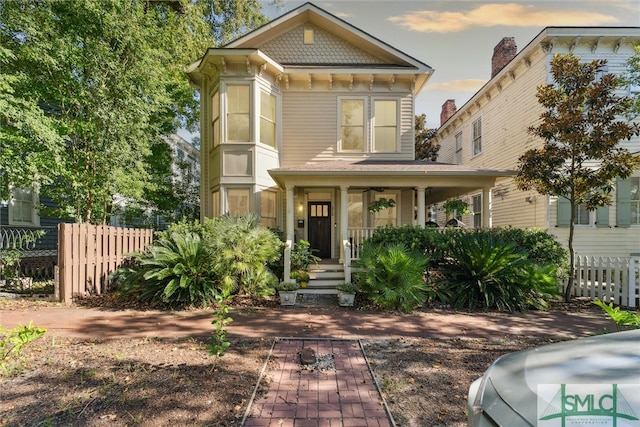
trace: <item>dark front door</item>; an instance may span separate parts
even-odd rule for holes
[[[308,236],[311,249],[315,249],[314,254],[321,258],[331,258],[331,202],[308,202]]]

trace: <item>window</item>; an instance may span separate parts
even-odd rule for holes
[[[358,193],[348,193],[348,227],[355,228],[363,228],[363,193],[362,192]]]
[[[364,125],[365,121],[364,117],[365,105],[364,99],[342,99],[340,103],[341,128],[340,143],[341,151],[347,151],[364,152]]]
[[[216,191],[212,192],[212,210],[211,217],[216,217],[220,216],[221,212],[220,211],[220,193],[219,191]]]
[[[454,163],[457,164],[461,164],[462,162],[462,132],[460,132],[455,135],[455,148]]]
[[[261,91],[260,120],[260,142],[270,146],[271,147],[276,148],[276,98],[272,95],[265,92]]]
[[[212,121],[213,143],[213,147],[219,146],[220,141],[220,111],[219,96],[219,92],[216,91],[212,98]]]
[[[630,193],[631,211],[631,224],[636,225],[640,225],[640,177],[630,177],[630,185],[631,189]]]
[[[248,85],[229,85],[227,88],[227,141],[235,141],[246,142],[250,140],[250,94]]]
[[[473,226],[476,228],[482,228],[482,195],[476,195],[472,197],[473,220]]]
[[[395,206],[386,208],[374,213],[374,227],[384,226],[388,225],[393,226],[397,226],[397,205]],[[375,201],[379,200],[383,198],[397,200],[397,194],[375,194],[374,199]]]
[[[305,28],[304,31],[303,40],[304,44],[313,44],[314,42],[314,30],[311,28]]]
[[[591,225],[591,211],[588,211],[585,206],[580,204],[576,206],[576,210],[574,218],[574,225]]]
[[[375,152],[393,152],[397,151],[397,119],[397,100],[374,100],[374,125],[373,146]]]
[[[473,124],[473,156],[480,154],[482,151],[482,132],[481,119],[477,119]]]
[[[276,224],[276,193],[271,191],[262,191],[260,194],[260,206],[261,204],[260,213],[260,222],[263,226],[271,228],[275,228]]]
[[[28,225],[35,226],[39,225],[39,217],[36,210],[37,198],[37,194],[30,189],[22,189],[18,188],[11,191],[11,199],[9,205],[9,225]]]
[[[247,214],[249,211],[249,201],[250,193],[249,189],[227,189],[227,211],[230,215],[237,216],[241,216]]]

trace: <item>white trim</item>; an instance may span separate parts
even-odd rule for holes
[[[337,126],[337,152],[344,153],[366,153],[370,152],[368,141],[369,125],[368,114],[367,114],[369,106],[369,98],[365,96],[338,96],[337,99],[338,103]],[[342,102],[347,100],[359,100],[363,102],[363,143],[362,150],[346,150],[342,148]]]
[[[401,134],[400,130],[401,124],[401,98],[397,97],[390,97],[380,96],[382,97],[371,96],[371,114],[370,123],[371,129],[370,133],[371,137],[370,148],[370,153],[397,153],[401,151],[401,140],[400,142]],[[375,131],[376,127],[375,120],[375,105],[376,101],[396,101],[396,121],[395,126],[396,130],[395,134],[396,140],[395,150],[388,151],[376,150]]]

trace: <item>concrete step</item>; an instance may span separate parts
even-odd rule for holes
[[[308,288],[302,288],[297,290],[298,295],[299,294],[308,295],[317,295],[315,294],[324,295],[337,295],[338,291],[334,288],[312,288],[306,287]]]
[[[309,272],[310,280],[319,280],[336,279],[340,279],[340,278],[344,279],[345,275],[344,270],[340,271],[313,271]]]

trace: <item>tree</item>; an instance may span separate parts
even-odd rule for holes
[[[54,200],[59,207],[55,214],[82,222],[104,223],[109,215],[115,194],[145,204],[145,197],[159,191],[158,184],[168,179],[154,180],[153,166],[148,161],[161,142],[161,135],[173,132],[181,125],[193,130],[198,120],[198,97],[184,75],[184,67],[203,54],[205,49],[258,24],[260,5],[256,2],[220,2],[212,0],[176,1],[94,0],[60,1],[52,0],[20,0],[0,4],[0,44],[2,108],[0,115],[0,159],[2,187],[32,183],[39,187],[41,194]],[[215,17],[225,17],[222,24]],[[227,28],[233,15],[233,26]]]
[[[419,116],[415,116],[415,160],[426,160],[435,161],[440,147],[433,138],[434,138],[438,129],[426,129],[426,115],[423,114]]]
[[[635,46],[635,53],[627,60],[628,73],[622,80],[622,84],[628,86],[640,87],[640,45]],[[640,116],[640,93],[636,91],[633,97],[633,105],[630,111],[630,118],[635,118]]]
[[[525,152],[518,160],[516,184],[520,190],[534,189],[542,194],[568,198],[570,213],[568,244],[570,260],[569,278],[565,292],[565,300],[569,301],[573,286],[574,254],[573,243],[575,214],[579,204],[590,210],[611,204],[612,181],[617,177],[625,179],[640,165],[640,158],[617,144],[640,133],[640,126],[622,118],[632,105],[632,99],[615,94],[619,84],[619,78],[612,74],[602,74],[607,60],[595,60],[584,64],[573,54],[556,54],[551,62],[551,72],[555,83],[537,87],[538,102],[546,109],[541,116],[541,124],[528,128],[529,133],[544,140],[544,146]]]

